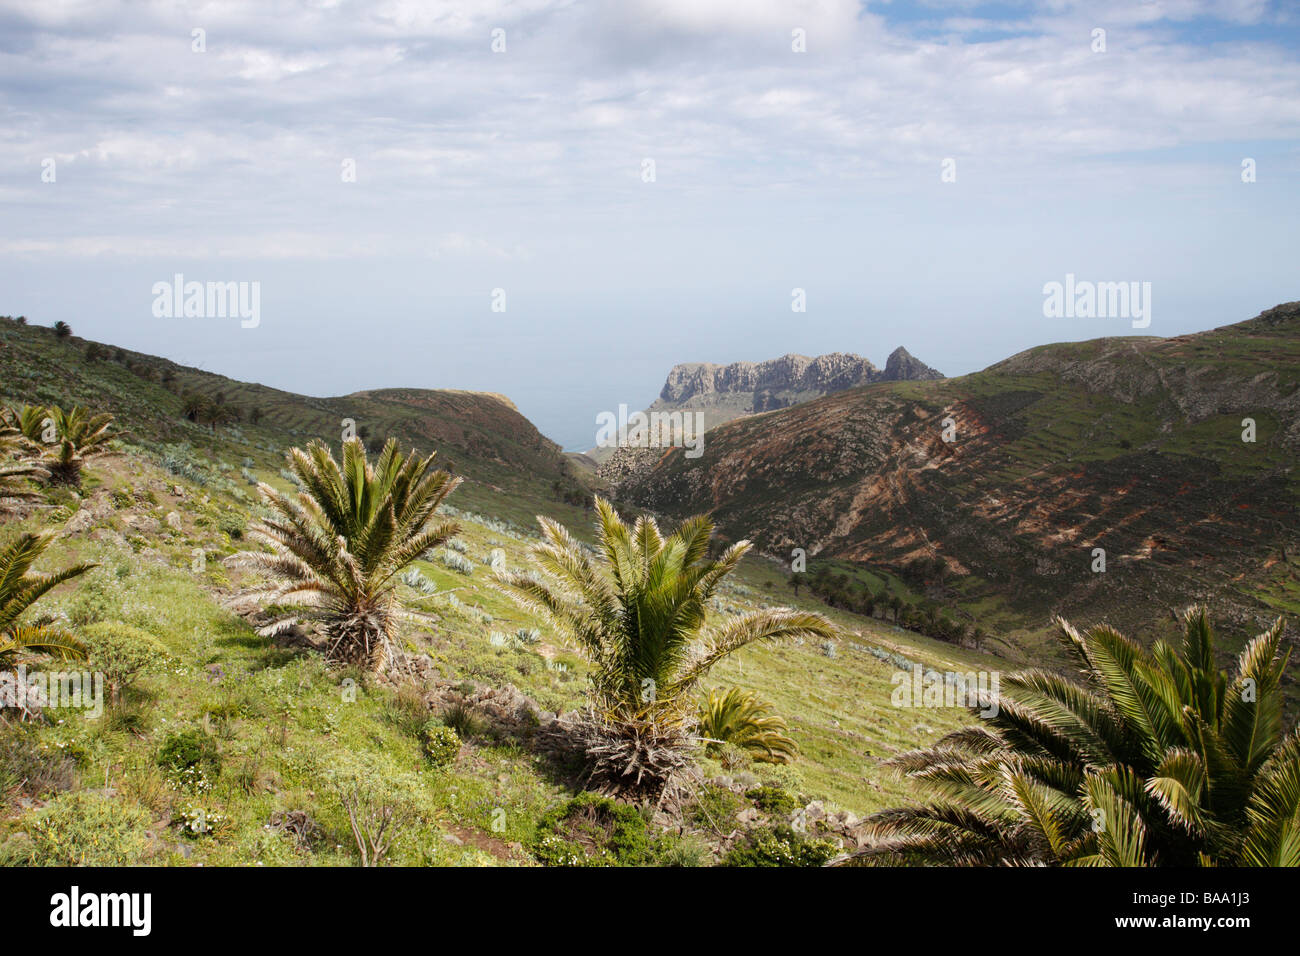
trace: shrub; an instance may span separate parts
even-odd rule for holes
[[[131,801],[110,798],[84,791],[59,796],[32,821],[27,830],[31,840],[28,862],[50,865],[81,866],[118,866],[139,863],[148,850],[149,840],[146,831],[151,822],[149,813],[141,806]]]
[[[831,840],[806,838],[788,825],[777,825],[758,828],[749,832],[729,850],[722,860],[720,865],[738,867],[811,867],[822,866],[838,854],[840,848]]]
[[[226,512],[219,516],[217,523],[218,530],[226,534],[233,541],[240,540],[244,537],[245,521],[241,516],[233,512]]]
[[[434,767],[440,769],[450,766],[458,756],[461,746],[461,739],[453,728],[431,720],[425,727],[422,733],[422,740],[426,754]]]
[[[728,771],[735,771],[747,768],[752,762],[750,755],[744,748],[730,742],[725,742],[719,745],[714,745],[715,756],[721,766]]]
[[[78,635],[88,652],[88,669],[103,674],[113,705],[120,702],[122,692],[133,685],[144,674],[158,667],[166,657],[165,649],[157,639],[147,632],[116,621],[102,621],[83,628]]]
[[[221,757],[215,741],[198,728],[173,734],[167,738],[159,752],[158,763],[169,775],[169,781],[175,789],[201,793],[211,789],[211,780],[221,772]]]
[[[639,866],[653,861],[654,843],[645,820],[634,807],[594,793],[586,792],[547,812],[539,823],[532,847],[535,857],[546,866]]]
[[[465,575],[471,575],[475,569],[474,562],[451,550],[443,549],[439,554],[439,559],[443,565],[452,570]]]
[[[707,866],[711,858],[707,847],[688,837],[664,839],[657,855],[657,865],[669,868],[686,868]]]
[[[737,794],[726,788],[712,784],[705,784],[696,791],[696,799],[689,813],[689,818],[695,826],[724,833],[730,831],[734,824],[736,813],[744,807],[744,801]]]
[[[74,782],[75,761],[64,753],[53,753],[40,747],[30,725],[19,724],[6,726],[0,724],[0,800],[12,792],[38,797],[50,792],[70,789]]]
[[[455,703],[445,708],[441,716],[441,723],[455,731],[462,740],[482,735],[485,729],[483,721],[474,713],[472,708],[463,703]]]
[[[754,802],[757,807],[769,815],[786,817],[797,808],[798,802],[795,797],[782,788],[768,785],[762,785],[746,791],[745,796]]]

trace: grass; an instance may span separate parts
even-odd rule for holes
[[[49,789],[25,807],[10,797],[0,818],[0,858],[17,864],[116,860],[149,865],[354,865],[358,860],[340,795],[348,785],[403,810],[404,826],[388,862],[405,864],[526,865],[534,862],[526,850],[545,811],[575,794],[570,780],[533,753],[486,733],[470,736],[450,768],[435,771],[424,755],[410,699],[371,680],[349,695],[349,674],[327,669],[315,653],[264,640],[222,603],[235,583],[219,560],[243,545],[238,538],[259,507],[239,479],[245,448],[179,475],[141,447],[132,446],[90,464],[82,496],[64,494],[3,532],[44,529],[59,535],[44,560],[47,568],[91,560],[97,568],[47,597],[41,609],[67,619],[74,630],[102,621],[119,621],[155,636],[167,652],[164,666],[142,677],[117,707],[93,722],[77,714],[22,730],[47,759],[74,759],[72,790]],[[963,710],[899,711],[890,706],[892,668],[849,643],[889,648],[940,669],[988,666],[988,660],[849,614],[829,612],[847,631],[834,659],[814,645],[751,648],[714,672],[712,682],[754,688],[788,718],[803,756],[780,777],[800,795],[860,814],[897,803],[911,787],[881,765],[890,754],[928,743],[970,719]],[[429,560],[414,565],[438,590],[409,598],[440,618],[433,630],[409,629],[403,637],[409,650],[427,654],[444,678],[480,687],[515,686],[548,711],[570,710],[585,700],[585,666],[544,621],[532,619],[492,586],[485,556],[500,548],[508,567],[525,567],[534,530],[465,508],[458,513],[466,555],[479,559],[468,576]],[[722,615],[766,604],[822,605],[805,592],[797,600],[784,576],[765,559],[751,558],[724,589],[714,611]],[[158,765],[158,753],[174,735],[198,731],[214,740],[221,767],[196,788]],[[492,644],[492,632],[512,636],[520,627],[540,630],[539,642]],[[101,817],[116,820],[106,848],[90,830]],[[579,536],[591,541],[590,519],[564,516]],[[307,819],[309,838],[284,821]],[[755,764],[754,775],[778,772]]]

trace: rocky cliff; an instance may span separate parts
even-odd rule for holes
[[[661,403],[684,406],[695,400],[723,393],[761,394],[771,396],[784,392],[827,394],[879,381],[942,379],[942,374],[916,359],[901,346],[889,356],[883,371],[866,358],[850,353],[831,353],[813,358],[792,354],[762,362],[739,362],[726,365],[707,363],[688,363],[677,365],[670,372],[659,397]]]

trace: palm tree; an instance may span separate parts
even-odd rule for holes
[[[26,450],[24,440],[18,429],[8,424],[4,417],[0,415],[0,514],[13,503],[36,497],[36,493],[31,490],[26,479],[48,477],[49,472],[33,460],[19,457]]]
[[[770,713],[771,705],[759,699],[756,694],[734,687],[724,693],[720,688],[713,688],[700,708],[698,734],[709,741],[708,749],[716,750],[722,742],[731,743],[749,752],[757,762],[778,764],[789,763],[798,752],[796,742],[787,735],[788,725],[783,718]]]
[[[48,468],[53,484],[80,486],[82,468],[85,460],[106,450],[106,444],[114,436],[108,431],[114,416],[104,413],[92,416],[84,406],[75,406],[65,412],[60,406],[51,406],[47,409],[48,419],[52,423],[55,440],[52,447],[47,447]]]
[[[7,424],[18,432],[22,440],[39,449],[43,445],[54,440],[53,422],[44,406],[25,405],[21,407],[11,406],[4,410],[4,417]]]
[[[449,520],[431,523],[436,509],[461,481],[431,467],[435,455],[402,457],[395,439],[390,439],[373,465],[367,461],[364,445],[356,437],[344,443],[342,467],[323,442],[313,441],[306,450],[295,448],[288,453],[288,464],[303,490],[286,495],[263,483],[258,487],[274,515],[255,524],[249,536],[270,546],[270,552],[240,552],[226,561],[266,572],[275,582],[252,593],[267,604],[301,606],[303,613],[278,620],[260,630],[265,637],[279,633],[306,617],[322,622],[328,639],[327,658],[380,670],[390,662],[397,619],[403,615],[397,591],[400,572],[423,553],[453,538],[460,528]]]
[[[182,415],[188,420],[196,423],[205,415],[210,403],[207,397],[198,391],[186,391],[181,398],[181,407]]]
[[[820,615],[783,608],[754,611],[706,627],[707,605],[726,576],[733,572],[751,545],[746,540],[726,548],[716,560],[708,557],[713,524],[706,516],[691,517],[666,539],[652,518],[642,516],[629,528],[606,499],[596,498],[599,566],[560,523],[538,516],[545,541],[533,549],[534,562],[543,574],[497,573],[498,580],[520,605],[550,617],[591,665],[589,706],[572,727],[587,759],[589,779],[604,792],[649,798],[662,792],[676,772],[690,762],[696,716],[692,691],[715,663],[748,644],[764,640],[830,637],[835,627]]]
[[[0,550],[0,671],[12,670],[22,652],[39,652],[64,660],[84,658],[84,649],[78,641],[67,633],[44,622],[20,623],[20,619],[27,610],[46,593],[63,582],[80,575],[96,565],[83,563],[49,575],[29,573],[32,566],[47,549],[51,539],[46,535],[24,534]]]
[[[1062,619],[1056,621],[1064,644],[1081,669],[1082,683],[1035,668],[1004,678],[988,727],[971,727],[946,736],[932,749],[904,754],[894,762],[934,795],[926,805],[883,812],[870,819],[878,842],[857,858],[965,864],[1055,864],[1097,866],[1300,865],[1300,729],[1284,733],[1281,683],[1289,654],[1283,652],[1281,619],[1245,647],[1232,674],[1215,667],[1213,630],[1204,606],[1184,611],[1181,648],[1160,641],[1149,651],[1106,625],[1081,633]]]

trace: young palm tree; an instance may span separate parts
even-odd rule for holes
[[[305,451],[294,447],[287,456],[290,468],[301,483],[302,491],[286,495],[263,483],[259,489],[275,514],[253,526],[250,536],[270,546],[271,552],[242,552],[227,559],[232,565],[250,567],[267,573],[275,583],[252,593],[270,605],[300,606],[304,612],[274,622],[260,631],[266,637],[286,629],[305,617],[322,621],[328,641],[328,658],[381,670],[390,661],[397,618],[404,615],[397,594],[400,572],[424,552],[453,538],[460,528],[450,521],[433,522],[435,510],[462,481],[432,467],[434,455],[402,457],[395,439],[390,439],[372,466],[359,439],[344,442],[341,468],[323,442],[312,442]]]
[[[108,431],[114,416],[106,413],[92,416],[84,406],[75,406],[66,411],[59,407],[24,406],[21,410],[10,410],[18,429],[28,442],[43,449],[45,456],[45,465],[53,483],[79,487],[84,460],[106,451],[105,445],[114,436]]]
[[[48,575],[30,573],[30,569],[48,547],[51,539],[46,535],[24,534],[0,550],[0,671],[12,670],[20,654],[27,652],[39,652],[65,660],[84,657],[84,650],[79,642],[66,632],[42,622],[21,623],[20,619],[33,604],[54,587],[89,570],[94,564],[82,564]]]
[[[788,725],[783,718],[770,713],[771,706],[758,698],[756,694],[734,687],[724,693],[720,688],[713,688],[700,708],[698,734],[709,741],[708,749],[717,749],[721,741],[731,743],[747,751],[759,762],[778,764],[789,763],[798,752],[796,742],[787,735]]]
[[[521,605],[549,616],[591,664],[589,709],[574,727],[587,756],[590,779],[608,793],[654,797],[691,758],[696,711],[692,691],[715,663],[752,642],[788,638],[826,638],[835,632],[833,625],[818,614],[773,608],[730,617],[715,625],[706,627],[707,604],[725,577],[734,570],[751,545],[745,540],[726,549],[715,561],[707,556],[713,524],[706,516],[690,518],[665,539],[653,518],[641,517],[629,528],[606,500],[596,498],[600,567],[561,524],[538,516],[545,541],[533,549],[534,562],[553,582],[537,574],[498,573],[498,580]]]
[[[24,441],[29,443],[31,447],[39,449],[45,442],[46,437],[52,442],[54,438],[53,423],[45,406],[25,405],[21,407],[13,406],[5,408],[3,415],[6,425],[16,430]]]
[[[1181,649],[1162,642],[1149,651],[1105,625],[1082,633],[1058,618],[1061,639],[1082,669],[1082,683],[1043,670],[1028,670],[1003,679],[996,713],[986,725],[954,732],[930,749],[902,755],[895,763],[934,794],[930,804],[877,814],[872,821],[879,842],[858,857],[955,864],[1055,864],[1097,866],[1300,865],[1300,729],[1284,733],[1281,682],[1289,655],[1282,650],[1282,620],[1254,639],[1240,654],[1234,674],[1215,666],[1213,632],[1205,607],[1184,611]]]
[[[20,432],[0,418],[0,515],[15,503],[36,497],[36,493],[29,486],[27,479],[34,478],[39,479],[48,477],[48,471],[33,460],[19,457],[27,450]]]

